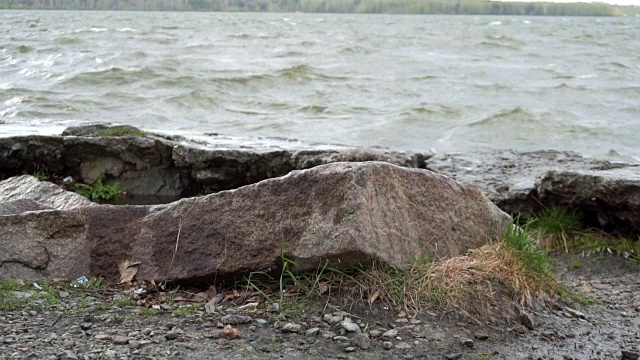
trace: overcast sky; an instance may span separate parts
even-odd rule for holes
[[[631,5],[640,6],[640,0],[599,0],[593,2],[603,2],[612,4],[623,5]],[[592,2],[588,0],[581,0],[583,1],[577,0],[537,0],[539,1],[563,2]],[[503,0],[506,1],[521,1],[526,2],[533,1],[531,0]],[[495,0],[498,1],[500,0]]]

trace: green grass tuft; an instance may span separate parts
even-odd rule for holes
[[[122,298],[120,298],[115,301],[115,305],[119,307],[129,307],[136,306],[137,304],[136,300],[128,296]]]
[[[172,315],[175,316],[186,316],[195,315],[201,309],[197,306],[181,306],[172,311]]]
[[[154,316],[158,314],[160,312],[157,312],[159,311],[152,308],[141,307],[139,311],[140,315],[147,316]]]
[[[76,193],[88,198],[93,201],[98,201],[105,200],[103,201],[115,200],[120,199],[123,195],[123,190],[121,186],[117,183],[114,185],[104,185],[102,181],[102,177],[99,177],[96,182],[93,186],[88,185],[79,183],[75,184],[75,189]]]
[[[547,208],[540,213],[534,216],[528,224],[532,234],[539,239],[541,247],[548,252],[556,251],[562,247],[568,253],[570,239],[581,230],[581,216],[578,212],[560,208]]]

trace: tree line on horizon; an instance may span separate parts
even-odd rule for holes
[[[640,14],[640,7],[611,5],[604,3],[564,3],[542,2],[513,2],[474,0],[0,0],[0,9],[37,9],[98,10],[179,11],[217,11],[278,12],[338,13],[393,14],[457,14],[480,15],[515,15],[548,16],[619,16]]]

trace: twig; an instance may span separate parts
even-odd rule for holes
[[[178,233],[176,241],[175,247],[171,261],[165,279],[164,284],[161,288],[166,289],[166,286],[171,269],[173,265],[178,248],[180,235],[182,226],[182,218],[180,221]]]
[[[57,319],[50,325],[50,327],[54,327],[59,321],[63,316],[65,314],[60,314],[62,315],[59,315]]]

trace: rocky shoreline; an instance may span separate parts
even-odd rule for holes
[[[105,358],[203,358],[504,359],[639,359],[640,297],[639,266],[620,257],[572,253],[558,256],[556,274],[564,286],[598,301],[589,306],[548,298],[526,304],[529,315],[520,314],[523,304],[508,305],[509,317],[480,319],[449,312],[408,313],[373,300],[348,307],[309,302],[287,312],[249,306],[187,306],[184,302],[164,299],[155,307],[139,307],[121,300],[133,290],[116,287],[91,291],[64,287],[83,275],[107,279],[109,284],[137,279],[153,284],[195,285],[232,285],[239,279],[256,273],[273,278],[287,271],[313,271],[329,265],[339,272],[374,260],[398,270],[422,256],[434,259],[457,257],[499,237],[513,223],[510,215],[528,217],[548,207],[581,211],[582,225],[640,240],[640,165],[588,159],[571,152],[545,151],[522,153],[511,151],[440,155],[300,144],[284,140],[244,142],[215,135],[196,139],[147,133],[128,126],[92,125],[67,129],[61,136],[0,137],[0,279],[67,280],[65,286],[21,284],[2,291],[10,296],[0,302],[21,300],[21,305],[0,313],[0,358],[100,359]],[[71,191],[75,184],[94,187],[117,184],[126,194],[122,205],[97,204]],[[587,265],[575,266],[577,256]],[[130,205],[146,201],[157,205]],[[132,267],[131,278],[122,277]]]

